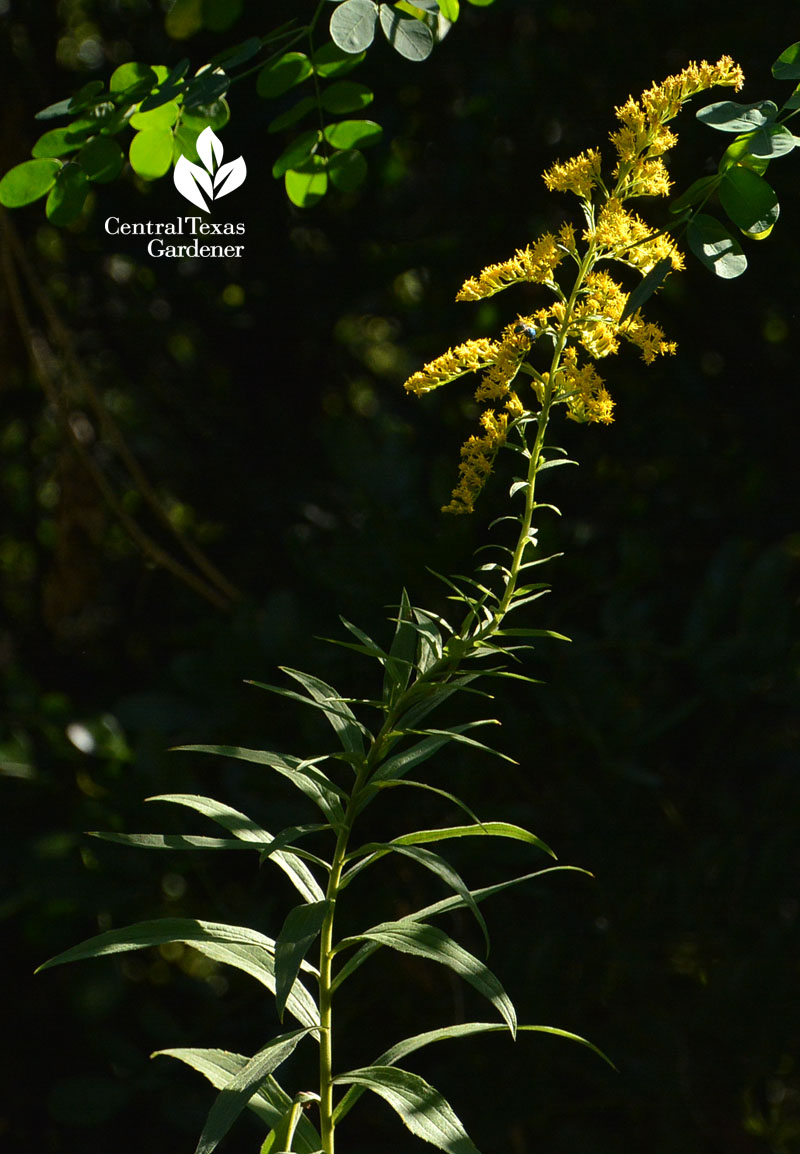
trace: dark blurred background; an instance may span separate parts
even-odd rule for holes
[[[227,211],[248,224],[243,261],[180,262],[145,258],[140,240],[105,235],[104,218],[170,219],[177,213],[171,180],[135,187],[129,178],[97,189],[91,213],[66,232],[47,224],[40,203],[12,215],[35,276],[62,318],[81,363],[176,525],[244,594],[225,612],[140,555],[68,443],[57,409],[42,393],[11,310],[5,307],[0,392],[2,771],[3,1034],[8,1061],[0,1110],[0,1145],[10,1152],[191,1151],[214,1093],[198,1074],[148,1054],[165,1046],[202,1045],[253,1053],[276,1027],[255,983],[179,950],[131,954],[31,976],[42,960],[99,930],[167,913],[250,924],[274,935],[293,897],[281,877],[243,857],[150,854],[85,838],[87,829],[214,831],[201,820],[141,800],[159,792],[208,792],[275,829],[316,817],[258,767],[167,751],[179,743],[227,742],[313,754],[328,747],[322,727],[244,680],[276,681],[278,663],[312,670],[350,693],[374,693],[371,669],[317,637],[343,637],[338,612],[384,640],[403,584],[417,603],[443,610],[442,589],[425,569],[465,572],[490,520],[504,509],[508,474],[498,477],[472,520],[441,516],[474,414],[468,385],[412,402],[400,388],[409,371],[468,335],[492,334],[535,298],[511,291],[479,306],[452,303],[460,282],[574,212],[576,202],[547,194],[539,174],[556,159],[607,141],[616,105],[694,58],[734,55],[749,77],[743,101],[789,95],[770,75],[771,61],[800,35],[800,21],[750,5],[717,6],[500,0],[490,9],[470,8],[426,64],[408,63],[377,42],[354,77],[375,89],[374,116],[386,130],[362,189],[299,212],[269,172],[286,140],[265,130],[275,112],[246,80],[233,88],[225,154],[245,156],[250,176]],[[518,766],[457,754],[431,767],[435,783],[458,792],[484,817],[519,821],[596,878],[557,873],[484,907],[494,935],[491,961],[526,1021],[571,1028],[607,1051],[620,1073],[572,1043],[536,1035],[440,1044],[406,1062],[446,1093],[484,1154],[621,1154],[789,1154],[800,1149],[798,596],[798,163],[792,154],[769,170],[784,210],[771,240],[746,246],[751,266],[742,281],[718,282],[692,259],[648,308],[680,350],[647,370],[630,351],[601,366],[619,406],[612,427],[559,426],[556,436],[581,468],[550,473],[546,494],[564,513],[541,522],[553,591],[528,620],[570,634],[573,644],[543,643],[526,666],[545,686],[509,688],[489,707]],[[3,171],[25,159],[40,130],[32,114],[128,59],[201,64],[214,52],[297,14],[293,3],[206,5],[206,25],[187,38],[148,0],[0,0]],[[440,969],[381,954],[349,984],[341,1009],[340,1068],[364,1064],[405,1034],[488,1013]],[[176,541],[155,521],[91,413],[84,386],[51,338],[27,288],[27,308],[85,446],[131,517],[174,554]],[[387,861],[353,897],[352,929],[436,899],[441,891],[408,863]],[[352,1154],[422,1147],[381,1102],[364,1099],[340,1134]],[[545,864],[515,842],[450,853],[472,887]],[[714,166],[726,142],[685,113],[671,167],[678,191]],[[381,836],[456,818],[444,800],[419,793],[376,816]],[[263,1136],[248,1116],[223,1148],[255,1152]],[[481,941],[465,916],[442,924],[475,951]],[[304,1084],[302,1054],[290,1078]]]

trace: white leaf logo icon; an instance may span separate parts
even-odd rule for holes
[[[241,156],[233,161],[223,164],[224,147],[209,125],[198,137],[196,143],[197,153],[204,167],[189,161],[182,154],[175,166],[173,176],[175,187],[185,198],[205,211],[210,211],[203,194],[211,201],[232,192],[244,182],[247,172],[244,160]]]

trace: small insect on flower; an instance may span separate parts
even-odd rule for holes
[[[538,335],[538,329],[532,324],[522,322],[514,326],[514,333],[520,335],[525,334],[532,341],[536,339]]]

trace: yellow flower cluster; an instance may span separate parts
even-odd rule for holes
[[[421,395],[464,375],[487,367],[495,362],[500,346],[497,342],[484,338],[468,341],[448,351],[426,365],[410,377],[405,383],[406,391]]]
[[[564,252],[553,235],[546,233],[535,243],[517,251],[514,256],[507,261],[484,268],[479,276],[468,279],[463,285],[456,297],[456,301],[471,301],[487,298],[517,282],[552,283],[555,268],[563,258]]]
[[[557,399],[563,400],[566,405],[568,418],[582,423],[591,422],[611,423],[613,419],[613,411],[614,403],[607,390],[604,382],[590,362],[579,366],[577,350],[571,345],[565,349],[560,368],[554,378]]]
[[[542,177],[550,191],[570,191],[584,199],[589,199],[593,189],[602,185],[601,170],[602,159],[599,150],[590,149],[564,162],[555,163]]]
[[[491,473],[497,451],[506,440],[508,421],[506,414],[487,410],[481,414],[480,422],[484,431],[482,436],[471,435],[462,447],[459,468],[459,481],[452,493],[450,503],[443,507],[443,511],[458,514],[473,512],[475,502]]]
[[[551,191],[570,191],[582,199],[588,224],[579,246],[573,225],[563,224],[556,235],[547,233],[508,260],[487,267],[464,283],[456,300],[479,301],[519,282],[537,283],[549,289],[556,299],[506,327],[498,341],[483,339],[465,342],[424,366],[406,382],[405,389],[420,395],[470,371],[482,372],[474,397],[480,402],[503,402],[504,412],[486,408],[480,417],[481,433],[470,437],[461,449],[458,483],[446,512],[471,512],[513,422],[520,417],[546,416],[552,403],[564,403],[569,419],[581,422],[612,422],[614,403],[593,362],[618,351],[622,339],[638,348],[645,363],[676,350],[657,324],[644,320],[639,309],[623,319],[630,294],[598,263],[613,260],[647,274],[665,259],[674,271],[684,268],[684,258],[667,232],[657,233],[624,204],[632,196],[665,196],[671,187],[663,156],[678,140],[667,125],[688,98],[716,84],[741,87],[744,75],[728,56],[713,64],[695,63],[615,110],[620,126],[610,137],[617,155],[613,186],[603,182],[600,151],[592,148],[545,171],[543,180]],[[558,283],[555,273],[566,255],[578,266],[577,278],[570,287]],[[547,347],[551,355],[547,371],[526,362],[531,351]],[[533,391],[524,401],[511,386],[523,370]],[[580,349],[590,359],[580,362]]]
[[[638,269],[644,276],[660,261],[666,258],[670,260],[673,269],[677,271],[684,267],[684,257],[670,237],[665,234],[655,235],[641,218],[624,207],[619,199],[612,197],[601,208],[594,228],[585,230],[584,239],[594,238],[602,253]]]

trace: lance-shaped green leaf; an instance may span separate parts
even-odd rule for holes
[[[281,667],[282,671],[298,681],[306,691],[306,695],[300,694],[278,687],[254,681],[248,683],[317,708],[323,712],[336,733],[344,750],[349,753],[363,755],[364,749],[363,735],[366,730],[357,720],[346,700],[331,686],[311,675],[286,667]]]
[[[661,286],[673,267],[670,258],[665,258],[657,262],[630,294],[620,317],[620,324],[634,314]],[[567,463],[558,460],[558,464]]]
[[[591,873],[581,867],[569,866],[552,866],[547,868],[516,877],[494,885],[470,891],[472,898],[478,902],[527,881],[557,872],[576,872],[591,877]],[[441,900],[406,916],[402,921],[415,924],[464,907],[463,899],[459,896],[453,896]],[[351,959],[340,970],[333,982],[334,991],[373,954],[381,947],[381,942],[369,941],[363,945]]]
[[[38,972],[60,964],[165,944],[180,943],[187,945],[215,961],[230,966],[248,974],[274,994],[276,990],[274,959],[275,941],[251,928],[179,918],[164,918],[139,923],[100,934],[50,959],[38,968]],[[313,998],[298,979],[287,996],[286,1007],[303,1026],[310,1029],[319,1025],[319,1013]],[[316,975],[315,968],[303,961],[301,968]]]
[[[298,906],[291,910],[287,916],[276,941],[275,956],[276,991],[276,1007],[279,1018],[282,1022],[287,999],[297,978],[300,966],[308,950],[319,934],[330,905],[327,900]]]
[[[194,1154],[211,1154],[229,1130],[233,1123],[268,1076],[274,1072],[293,1051],[307,1030],[296,1030],[272,1040],[247,1062],[225,1085],[211,1109]]]
[[[494,719],[482,719],[443,730],[424,731],[428,734],[420,741],[381,763],[371,778],[371,782],[382,782],[396,780],[404,776],[408,771],[432,757],[445,745],[451,742],[461,742],[486,752],[495,752],[491,748],[464,735],[469,729],[489,724],[498,724]]]
[[[240,1054],[217,1049],[193,1048],[173,1048],[156,1051],[152,1056],[167,1056],[182,1062],[205,1076],[214,1087],[221,1090],[244,1068],[250,1059]],[[280,1086],[274,1077],[270,1075],[263,1081],[246,1104],[268,1128],[279,1125],[287,1110],[291,1108],[292,1100]],[[294,1149],[300,1154],[313,1154],[319,1149],[321,1142],[318,1132],[308,1118],[302,1115],[294,1136]]]
[[[191,944],[192,948],[215,961],[233,966],[259,981],[272,995],[276,994],[275,956],[258,947],[242,944],[195,940]],[[310,1028],[319,1025],[320,1017],[317,1005],[313,997],[300,980],[296,978],[286,1000],[286,1009],[302,1026]],[[303,960],[300,968],[305,972],[318,976],[316,968]]]
[[[409,919],[382,923],[362,933],[344,939],[335,946],[334,953],[360,942],[375,942],[401,952],[423,957],[446,966],[461,977],[491,1002],[502,1016],[513,1036],[516,1029],[516,1015],[513,1004],[498,979],[486,965],[437,927],[413,922]]]
[[[707,214],[697,214],[689,223],[687,230],[687,240],[690,248],[706,267],[719,277],[725,279],[732,279],[741,275],[747,268],[747,259],[739,243],[719,221]]]
[[[495,821],[474,824],[417,831],[392,839],[391,845],[417,845],[457,838],[481,836],[500,837],[525,842],[535,846],[555,859],[555,853],[540,838],[521,827],[510,823]]]
[[[449,887],[461,897],[465,905],[473,914],[482,932],[486,946],[486,952],[488,957],[490,945],[488,930],[485,920],[469,890],[458,871],[439,855],[418,846],[402,844],[397,841],[389,843],[370,843],[356,851],[354,856],[360,858],[343,877],[340,889],[344,888],[355,876],[381,858],[391,853],[398,853],[415,861],[443,880]]]
[[[200,795],[169,794],[152,796],[148,801],[163,801],[184,806],[203,814],[231,832],[236,837],[261,849],[275,841],[271,834],[259,826],[244,814],[216,800]],[[316,901],[324,898],[324,894],[311,871],[295,854],[279,850],[270,855],[307,901]]]
[[[235,838],[217,838],[194,835],[133,834],[108,831],[88,831],[89,835],[113,843],[138,847],[171,850],[221,850],[256,851],[260,848],[256,843],[251,844]]]
[[[319,1094],[313,1092],[301,1091],[295,1097],[278,1125],[270,1131],[261,1147],[259,1154],[285,1154],[294,1150],[294,1137],[301,1120],[304,1107],[321,1100]],[[322,1150],[318,1154],[325,1154]]]
[[[771,101],[766,100],[748,104],[740,104],[730,101],[723,101],[709,105],[698,111],[696,115],[699,120],[708,126],[724,132],[739,133],[751,131],[772,123],[778,114],[778,107]]]
[[[445,1098],[421,1077],[393,1066],[373,1066],[351,1071],[335,1078],[334,1082],[347,1085],[358,1084],[382,1097],[398,1114],[408,1129],[417,1137],[450,1154],[481,1154],[469,1138],[456,1114]]]
[[[780,210],[775,192],[765,180],[754,172],[741,166],[734,166],[725,173],[721,180],[719,188],[720,201],[732,222],[745,233],[761,237],[767,235],[777,221]]]
[[[174,748],[178,751],[207,753],[246,761],[267,766],[288,779],[306,796],[316,804],[334,825],[342,821],[344,815],[340,798],[346,798],[346,792],[330,780],[317,764],[325,758],[303,760],[266,750],[254,750],[233,746],[219,746],[189,745]]]
[[[385,669],[383,692],[383,700],[390,704],[397,695],[405,690],[409,681],[417,645],[417,637],[413,622],[412,608],[406,590],[403,590],[396,620],[396,625]]]
[[[393,1066],[410,1054],[430,1044],[441,1041],[456,1039],[487,1033],[505,1032],[505,1027],[495,1023],[471,1022],[432,1030],[403,1040],[388,1049],[376,1059],[374,1065],[379,1066]],[[576,1042],[586,1047],[599,1056],[614,1069],[616,1068],[609,1058],[598,1048],[586,1039],[574,1033],[550,1026],[525,1024],[518,1026],[518,1031],[537,1032],[552,1035]],[[366,1089],[365,1085],[354,1085],[347,1092],[334,1111],[334,1120],[337,1125],[347,1114]]]

